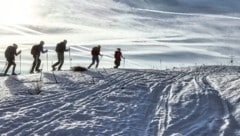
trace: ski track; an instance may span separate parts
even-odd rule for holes
[[[5,78],[6,86],[2,82],[0,87],[11,89],[11,96],[6,97],[0,101],[0,131],[1,135],[82,135],[123,135],[148,136],[157,135],[161,136],[178,135],[183,135],[190,136],[195,135],[202,136],[209,135],[218,136],[237,135],[239,127],[239,122],[232,113],[232,104],[223,95],[216,84],[213,86],[209,77],[216,76],[220,73],[224,74],[224,68],[220,67],[190,69],[183,71],[133,70],[125,69],[109,69],[91,70],[83,73],[77,72],[55,72],[59,84],[53,84],[55,81],[52,74],[47,72],[43,74],[43,81],[42,92],[38,95],[29,95],[29,90],[33,91],[35,82],[28,82],[26,81],[36,80],[40,75],[30,75]],[[9,83],[19,84],[20,91],[14,87]],[[235,82],[240,79],[238,78],[228,80],[231,82]]]

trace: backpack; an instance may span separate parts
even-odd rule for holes
[[[99,49],[100,48],[94,47],[91,52],[92,55],[95,56],[99,55]]]
[[[114,59],[121,60],[122,53],[120,51],[116,51],[114,57],[116,58]]]
[[[9,45],[5,51],[5,57],[8,58],[14,58],[15,50],[14,52],[14,47],[10,46]]]
[[[58,43],[56,47],[55,51],[59,53],[60,52],[64,52],[65,48],[65,47],[64,43]]]
[[[38,45],[34,45],[33,47],[32,45],[31,51],[32,56],[33,55],[37,55],[38,53]]]

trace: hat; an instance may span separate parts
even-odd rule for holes
[[[44,41],[40,41],[40,45],[43,45],[44,43]]]
[[[18,45],[14,43],[13,46],[14,48],[18,48]]]

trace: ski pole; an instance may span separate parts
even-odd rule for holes
[[[46,54],[47,66],[47,72],[48,70],[48,51]]]
[[[71,52],[71,48],[69,46],[69,61],[70,69],[72,67],[72,63]]]
[[[5,62],[5,64],[3,68],[1,73],[3,73],[7,66],[7,62]]]
[[[43,72],[43,68],[44,64],[42,64],[41,69],[42,69],[40,74],[39,81],[42,81]]]
[[[102,60],[104,55],[103,54],[99,55],[101,56],[99,61],[101,61]]]
[[[162,60],[160,58],[160,71],[162,68]]]
[[[54,78],[56,85],[58,83],[57,79],[55,75],[54,71],[52,71],[52,74]]]
[[[55,83],[58,83],[57,79],[55,75],[54,70],[52,70],[52,75],[55,81]],[[52,59],[52,66],[53,64],[53,57]]]
[[[19,57],[20,61],[20,75],[21,73],[21,53]]]

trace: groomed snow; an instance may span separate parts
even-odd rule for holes
[[[68,135],[77,136],[168,136],[220,136],[240,136],[240,105],[239,86],[240,78],[239,73],[240,67],[220,66],[203,66],[201,67],[193,67],[169,70],[145,70],[123,69],[92,69],[86,72],[77,72],[65,71],[55,72],[58,83],[56,84],[52,72],[43,72],[42,82],[31,82],[39,80],[40,74],[0,77],[0,134],[11,136],[19,135],[23,136],[28,135],[59,135],[64,136]],[[42,92],[38,95],[33,95],[39,88]]]

